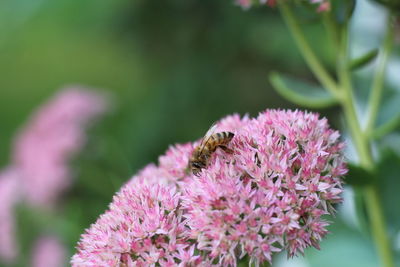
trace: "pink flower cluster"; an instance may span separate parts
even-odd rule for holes
[[[71,183],[71,176],[69,165],[70,157],[82,147],[85,140],[84,130],[90,121],[106,109],[105,99],[96,93],[80,88],[75,87],[65,89],[60,92],[34,114],[27,124],[19,133],[16,139],[10,166],[0,172],[0,260],[12,263],[18,254],[18,245],[15,239],[16,234],[14,212],[15,205],[23,200],[34,206],[41,208],[50,208],[54,206],[61,194]],[[54,244],[57,242],[55,238],[50,244]],[[60,267],[63,263],[64,259],[58,263]],[[56,246],[44,245],[46,247],[54,247]]]
[[[194,256],[195,245],[190,241],[181,206],[181,194],[172,186],[153,185],[146,185],[126,186],[115,196],[109,211],[102,215],[87,233],[83,235],[82,241],[79,245],[79,252],[74,256],[73,265],[78,266],[152,266],[157,263],[163,266],[175,266],[178,261],[183,266],[201,263],[201,256]]]
[[[159,166],[149,165],[129,181],[114,198],[108,211],[93,224],[82,237],[78,245],[78,251],[72,258],[72,266],[190,266],[194,265],[211,266],[234,266],[247,255],[255,266],[271,261],[273,253],[286,249],[290,257],[310,246],[318,247],[319,241],[326,235],[328,222],[323,219],[322,215],[334,213],[333,204],[341,202],[342,183],[341,178],[347,171],[342,153],[343,145],[339,140],[338,132],[331,130],[325,119],[318,119],[318,115],[299,111],[287,111],[267,110],[254,119],[232,115],[218,122],[217,132],[230,131],[236,134],[228,146],[234,151],[231,155],[218,148],[211,156],[209,166],[200,173],[199,177],[187,173],[188,160],[197,142],[171,147],[159,160]]]
[[[276,5],[278,1],[287,1],[285,0],[236,0],[236,4],[240,6],[245,9],[246,9],[250,8],[253,4],[258,2],[261,5],[265,5],[274,6]],[[320,12],[329,11],[330,9],[330,0],[308,0],[310,3],[319,5],[318,10]]]

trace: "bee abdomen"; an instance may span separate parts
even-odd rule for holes
[[[235,135],[231,132],[224,132],[222,133],[226,134],[226,138],[229,139],[230,142],[231,140],[234,136]]]
[[[218,133],[217,133],[212,136],[211,135],[210,145],[212,146],[227,145],[231,140],[234,136],[234,134],[230,132],[220,132]]]
[[[219,132],[221,133],[217,133],[218,139],[221,144],[225,144],[229,143],[234,136],[235,135],[231,132]]]

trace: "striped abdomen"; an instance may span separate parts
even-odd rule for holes
[[[205,147],[209,150],[207,151],[213,152],[215,151],[217,147],[226,147],[227,144],[231,141],[234,136],[235,135],[231,132],[221,132],[211,135],[211,136],[207,143],[206,142]]]

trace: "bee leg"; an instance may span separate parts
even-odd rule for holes
[[[187,175],[190,175],[191,173],[190,167],[188,166],[184,169],[184,173]]]
[[[234,151],[231,149],[225,146],[217,146],[220,148],[225,151],[225,152],[229,154],[233,154]]]

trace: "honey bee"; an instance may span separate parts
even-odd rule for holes
[[[201,143],[195,148],[189,160],[188,164],[188,168],[194,175],[199,176],[201,170],[208,166],[208,162],[213,152],[215,152],[217,148],[221,148],[228,153],[233,153],[233,151],[227,147],[227,146],[234,136],[232,132],[227,131],[215,133],[214,132],[217,126],[216,124],[213,124],[202,139]]]

